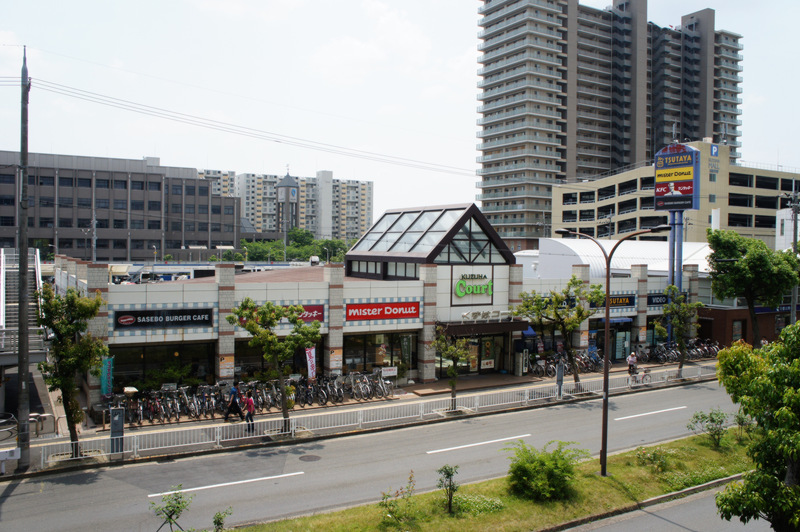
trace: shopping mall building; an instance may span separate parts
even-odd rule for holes
[[[470,356],[458,369],[463,374],[502,372],[521,374],[523,349],[558,349],[558,337],[536,338],[526,321],[513,317],[510,309],[519,304],[522,291],[561,289],[572,273],[587,282],[601,283],[601,279],[591,278],[589,265],[567,266],[563,279],[524,278],[522,268],[477,207],[469,204],[386,212],[346,255],[345,263],[238,274],[234,264],[216,264],[214,277],[145,284],[111,284],[109,265],[88,263],[61,255],[56,257],[54,282],[60,293],[72,286],[87,294],[99,291],[107,304],[90,325],[91,332],[107,341],[114,368],[108,371],[116,388],[172,361],[191,366],[191,375],[210,381],[247,376],[266,368],[262,352],[248,346],[249,333],[225,319],[246,296],[257,302],[304,306],[304,320],[321,322],[321,339],[316,347],[316,367],[325,373],[371,372],[375,368],[408,367],[407,378],[425,382],[444,377],[448,364],[429,348],[438,325],[444,327],[450,335],[469,338]],[[649,276],[647,265],[632,265],[627,276],[612,278],[611,357],[623,360],[632,344],[652,341],[652,320],[660,314],[666,278]],[[576,344],[587,349],[603,339],[602,308],[576,332]],[[697,267],[686,267],[684,286],[696,297]],[[295,372],[306,369],[305,353],[298,353],[292,363]],[[89,382],[93,399],[99,397],[100,382]],[[278,333],[289,333],[288,323]]]

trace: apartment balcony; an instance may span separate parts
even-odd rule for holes
[[[741,87],[724,82],[717,82],[714,86],[715,89],[728,91],[738,93],[744,92]]]
[[[560,13],[560,6],[557,1],[556,5],[549,4],[544,0],[521,0],[523,1],[515,3],[524,6],[533,6]],[[503,0],[497,1],[480,7],[478,13],[481,14],[486,13],[497,7]]]
[[[718,56],[734,59],[738,61],[741,61],[745,58],[741,55],[729,49],[722,47],[715,51]]]
[[[546,144],[560,147],[561,143],[560,139],[555,137],[549,138],[541,135],[531,134],[520,134],[510,138],[502,138],[489,141],[476,145],[477,150],[482,152],[490,149],[514,145],[524,145],[529,143]]]
[[[562,62],[560,58],[554,57],[547,57],[542,55],[538,55],[530,53],[526,53],[516,55],[505,60],[498,61],[479,69],[477,73],[481,76],[485,76],[513,65],[532,61],[536,63],[543,63],[558,66],[562,66]]]
[[[555,165],[550,165],[541,163],[525,162],[498,167],[482,168],[477,171],[477,175],[487,175],[518,170],[540,170],[548,172],[556,173],[561,171],[560,167]]]
[[[560,153],[553,151],[548,151],[533,149],[523,149],[521,150],[516,150],[482,156],[477,157],[477,162],[480,163],[495,162],[507,159],[516,159],[522,157],[538,157],[558,160],[562,159]]]
[[[482,40],[490,39],[491,37],[502,33],[506,30],[524,23],[527,30],[532,33],[538,33],[561,40],[563,35],[559,32],[527,25],[528,22],[543,22],[557,26],[561,26],[561,20],[555,17],[548,18],[547,16],[540,14],[536,14],[533,12],[524,12],[509,18],[490,27],[478,33],[478,38]]]
[[[524,108],[502,113],[498,113],[476,120],[477,125],[482,126],[493,123],[502,122],[513,119],[518,118],[537,116],[559,120],[563,120],[560,112],[542,109],[538,109],[527,106]]]
[[[563,183],[563,181],[559,179],[540,177],[513,177],[515,178],[495,179],[485,178],[481,181],[476,182],[476,187],[485,189],[518,185],[530,185],[534,186],[539,185],[550,186]],[[502,193],[497,191],[493,191],[490,193]]]
[[[550,70],[537,67],[531,65],[527,65],[509,72],[492,76],[481,81],[477,84],[478,88],[482,88],[498,84],[510,80],[524,76],[530,75],[537,76],[544,76],[555,79],[560,80],[562,76],[558,70]]]
[[[499,100],[485,105],[479,106],[477,109],[478,113],[483,113],[507,107],[519,102],[539,102],[557,106],[562,106],[562,103],[560,99],[539,95],[530,94],[526,92],[525,94],[506,99]]]
[[[526,38],[512,44],[484,54],[478,58],[478,64],[484,64],[499,57],[507,56],[529,48],[533,48],[555,52],[561,56],[565,56],[562,47],[558,45]]]
[[[478,94],[477,99],[481,101],[499,96],[511,92],[515,92],[523,88],[539,88],[557,93],[561,92],[560,88],[557,84],[551,83],[536,82],[535,80],[523,79],[507,85],[488,90],[485,90]]]
[[[735,103],[742,104],[743,100],[737,97],[726,92],[720,92],[716,99],[722,101]]]
[[[512,211],[518,212],[521,211],[537,211],[542,209],[538,208],[535,209],[531,206],[527,206],[523,204],[518,205],[498,206],[482,206],[480,210],[484,213],[495,213],[499,212],[502,213]]]
[[[724,72],[720,72],[716,74],[716,78],[717,77],[721,79],[737,82],[742,82],[743,78],[740,76]]]
[[[478,132],[477,136],[483,138],[483,137],[492,136],[502,133],[521,130],[550,131],[561,133],[562,129],[558,124],[552,124],[536,123],[528,121],[524,121],[502,126],[495,127]]]
[[[715,41],[715,45],[722,48],[726,48],[734,50],[743,50],[743,46],[737,42],[723,41]]]
[[[476,200],[481,201],[518,198],[530,198],[543,199],[552,198],[552,191],[549,187],[547,190],[534,190],[531,188],[527,188],[524,190],[518,190],[505,192],[499,191],[476,195]],[[543,186],[550,186],[551,185],[541,185]]]

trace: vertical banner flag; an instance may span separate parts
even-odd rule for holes
[[[101,394],[105,395],[112,393],[113,383],[113,365],[114,360],[113,357],[103,357],[102,362],[101,385]]]
[[[314,379],[316,374],[315,355],[315,346],[310,348],[306,348],[306,352],[308,371],[308,379]]]

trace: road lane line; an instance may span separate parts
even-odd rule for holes
[[[687,409],[687,406],[677,407],[673,408],[650,412],[639,414],[628,416],[613,419],[615,421],[625,420],[629,419],[646,416],[656,414],[672,411],[683,409]]]
[[[519,439],[531,436],[531,433],[522,435],[505,438],[482,442],[470,444],[454,447],[448,448],[429,451],[425,454],[434,454],[478,446],[500,442],[511,440]]]
[[[173,494],[179,492],[190,492],[223,487],[241,484],[270,480],[300,475],[304,475],[304,472],[295,472],[286,474],[239,481],[232,482],[198,487],[152,494],[148,495],[148,498],[160,497]]]

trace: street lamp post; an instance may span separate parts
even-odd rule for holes
[[[327,265],[330,261],[329,256],[330,258],[330,252],[328,248],[327,247],[323,247],[323,248],[326,252],[326,263]]]
[[[553,232],[562,235],[573,235],[591,240],[599,247],[605,257],[606,269],[604,323],[605,343],[603,353],[603,392],[601,441],[600,458],[601,476],[607,476],[607,449],[608,437],[609,383],[610,355],[610,294],[611,260],[615,251],[622,242],[643,234],[662,232],[671,230],[671,225],[665,224],[648,229],[637,231],[629,234],[615,243],[608,253],[601,243],[595,238],[589,235],[564,229],[558,229]]]
[[[154,254],[154,263],[157,262],[157,248],[154,244],[153,246]]]

